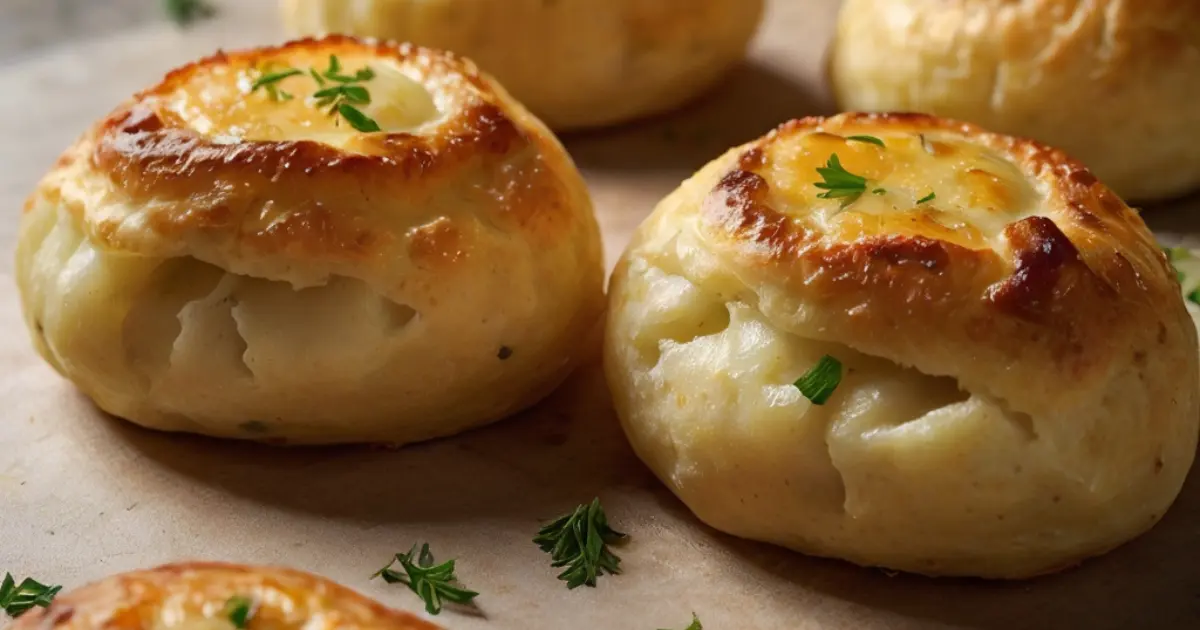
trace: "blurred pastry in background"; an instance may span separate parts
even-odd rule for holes
[[[340,0],[282,0],[282,11],[286,28],[294,35],[341,33],[403,41],[452,51],[475,61],[552,128],[558,131],[615,124],[673,109],[711,87],[742,58],[763,14],[764,0],[367,0],[359,3]]]
[[[1153,526],[1175,500],[1195,456],[1200,418],[1200,352],[1194,327],[1167,259],[1140,217],[1078,162],[1041,144],[926,115],[850,114],[794,121],[713,161],[666,198],[638,230],[612,276],[604,363],[619,417],[638,455],[706,523],[731,534],[864,564],[925,574],[1020,578],[1062,569],[1128,541]]]
[[[830,58],[829,76],[839,108],[849,111],[914,111],[970,121],[998,132],[1032,138],[1067,151],[1123,197],[1140,202],[1178,197],[1200,186],[1200,2],[1171,0],[847,0],[843,3]]]
[[[186,628],[200,630],[299,630],[318,627],[327,630],[440,630],[437,626],[407,612],[394,610],[320,576],[289,569],[207,562],[175,564],[117,574],[58,596],[45,608],[34,608],[11,623],[10,630],[94,630],[114,628],[125,630],[154,630],[164,628]]]
[[[16,271],[26,321],[38,352],[108,412],[147,427],[277,443],[377,442],[396,445],[455,433],[523,410],[554,390],[587,350],[579,340],[598,328],[604,307],[602,253],[598,228],[584,182],[565,151],[547,128],[472,64],[451,55],[410,45],[372,44],[341,36],[213,56],[169,73],[163,82],[134,96],[88,130],[40,182],[21,215]]]

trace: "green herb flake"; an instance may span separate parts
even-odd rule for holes
[[[0,608],[11,617],[16,618],[35,607],[48,607],[62,587],[58,585],[51,586],[43,584],[31,578],[26,578],[18,585],[10,573],[6,573],[4,578],[0,585]]]
[[[703,630],[703,626],[698,618],[694,612],[692,615],[692,622],[683,630]],[[668,629],[660,629],[663,630],[670,630]]]
[[[279,83],[284,80],[291,77],[303,74],[301,70],[289,67],[278,71],[265,71],[261,72],[259,77],[252,83],[250,92],[253,93],[261,89],[267,92],[269,98],[274,101],[282,101],[291,100],[294,96],[280,88]]]
[[[439,614],[443,608],[444,601],[471,607],[479,593],[463,588],[455,575],[455,559],[436,564],[428,544],[423,544],[418,555],[416,544],[406,553],[398,553],[391,562],[372,576],[381,578],[388,584],[402,583],[424,600],[426,611],[433,616]],[[391,567],[398,562],[403,572]]]
[[[343,103],[337,106],[338,113],[355,129],[363,133],[373,132],[377,132],[381,130],[378,124],[372,119],[353,106],[347,103]]]
[[[1196,288],[1191,291],[1186,295],[1186,299],[1190,302],[1200,307],[1200,288]]]
[[[208,2],[204,0],[164,0],[163,5],[169,18],[179,26],[188,26],[201,19],[212,17],[216,14],[216,9]]]
[[[919,205],[934,200],[936,197],[936,193],[931,191],[928,195],[917,200],[917,205]]]
[[[566,582],[569,590],[584,585],[595,588],[597,578],[606,573],[613,575],[620,574],[620,558],[609,550],[607,546],[623,541],[628,536],[611,528],[598,497],[589,504],[583,504],[540,529],[533,541],[543,551],[550,554],[552,559],[551,567],[567,567],[556,577]]]
[[[318,108],[327,109],[329,116],[339,116],[357,130],[365,133],[382,131],[378,123],[355,105],[371,104],[370,92],[362,83],[373,79],[376,75],[370,67],[363,67],[351,75],[342,74],[342,64],[336,55],[330,55],[328,67],[322,72],[310,67],[306,72],[316,83],[319,88],[311,97]],[[306,74],[304,70],[289,67],[278,70],[266,70],[251,84],[251,93],[264,89],[272,101],[284,101],[293,99],[292,95],[279,89],[280,82],[292,77]]]
[[[841,382],[843,367],[841,362],[829,355],[824,355],[818,362],[794,383],[796,388],[815,405],[824,405],[832,395]]]
[[[234,626],[240,630],[244,630],[254,615],[255,611],[255,602],[250,598],[243,596],[233,596],[226,603],[222,615],[228,619]]]
[[[874,144],[880,147],[885,147],[884,141],[877,137],[869,135],[854,135],[846,137],[847,141],[865,142],[866,143]]]
[[[815,183],[816,187],[827,191],[816,196],[826,200],[840,198],[844,199],[843,206],[847,205],[858,199],[866,190],[867,178],[846,171],[842,165],[836,153],[830,156],[825,166],[816,168],[818,174],[822,176],[822,181]]]

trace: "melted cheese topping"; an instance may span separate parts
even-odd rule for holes
[[[845,241],[878,234],[920,235],[976,249],[994,247],[1008,224],[1037,213],[1040,195],[1016,166],[988,148],[950,135],[867,131],[884,141],[885,147],[819,131],[770,145],[770,180],[780,184],[772,188],[779,201],[775,207],[785,208],[807,227]],[[865,193],[847,205],[844,199],[822,199],[817,196],[825,191],[815,185],[824,179],[816,172],[836,153],[845,171],[867,178]],[[936,195],[932,200],[917,203],[932,193]]]
[[[329,106],[319,107],[313,93],[337,83],[330,81],[321,86],[308,71],[311,67],[320,73],[328,68],[329,58],[311,54],[293,53],[287,59],[265,60],[257,66],[213,65],[201,69],[186,83],[165,97],[160,104],[160,114],[172,124],[189,127],[217,142],[313,140],[347,149],[361,148],[360,141],[369,135],[355,130],[341,115],[331,115]],[[411,131],[438,118],[439,110],[430,92],[391,59],[357,56],[339,56],[342,68],[339,74],[352,76],[362,68],[369,67],[376,76],[359,84],[369,92],[371,103],[354,105],[379,125],[383,133]],[[255,80],[265,73],[282,71],[290,67],[302,70],[301,74],[284,79],[274,84],[281,96],[277,99],[266,89],[252,90]]]

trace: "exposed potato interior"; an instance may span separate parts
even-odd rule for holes
[[[29,297],[39,335],[52,335],[59,350],[69,347],[74,351],[52,353],[57,364],[73,360],[110,377],[114,393],[121,390],[124,369],[133,370],[145,397],[173,400],[182,405],[234,404],[247,390],[318,391],[325,385],[338,391],[384,367],[392,354],[385,352],[362,353],[362,348],[387,349],[403,344],[418,313],[411,307],[386,299],[360,280],[332,275],[324,285],[296,289],[290,283],[237,275],[191,257],[153,258],[107,251],[87,239],[70,213],[43,212],[31,225],[21,247],[31,248],[31,263],[43,270],[34,277],[46,278]],[[208,401],[196,401],[195,381],[212,383],[203,395]]]

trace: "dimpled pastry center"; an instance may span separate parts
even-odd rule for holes
[[[231,65],[202,69],[183,84],[164,96],[161,112],[171,123],[188,127],[216,142],[313,140],[347,149],[364,136],[343,117],[330,112],[331,106],[318,106],[314,93],[339,83],[322,78],[323,85],[311,74],[310,68],[320,75],[329,69],[329,56],[294,54],[255,67]],[[353,83],[367,91],[371,102],[353,104],[357,109],[377,123],[383,133],[410,131],[437,118],[439,112],[432,95],[419,83],[405,74],[392,60],[357,55],[339,57],[340,75],[350,76],[367,67],[375,74],[370,79]],[[287,71],[290,67],[303,72],[272,84],[272,91],[262,87],[253,90],[254,81],[265,74]]]
[[[778,207],[813,229],[845,241],[880,234],[918,235],[977,249],[993,247],[1007,225],[1037,213],[1039,196],[1015,165],[986,148],[934,133],[921,134],[897,132],[871,135],[885,143],[882,147],[872,142],[847,139],[855,133],[840,135],[817,132],[775,145],[770,155],[771,180],[785,184],[774,193],[784,198]],[[854,198],[819,198],[826,191],[816,185],[824,180],[816,168],[825,167],[835,153],[844,171],[867,179],[861,195]]]

